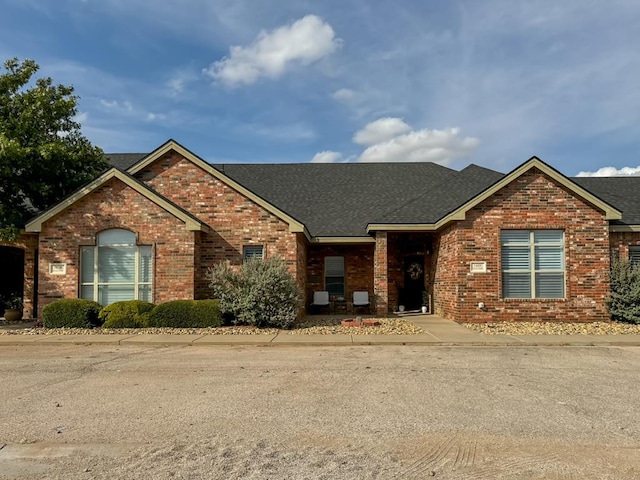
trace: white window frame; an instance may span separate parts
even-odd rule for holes
[[[93,287],[93,300],[99,302],[99,291],[101,286],[118,285],[133,285],[134,291],[134,299],[138,301],[141,286],[148,286],[150,294],[149,301],[153,303],[153,249],[151,245],[142,245],[125,243],[113,244],[106,244],[100,245],[97,241],[95,246],[80,246],[80,268],[78,273],[79,277],[79,298],[83,298],[82,295],[83,287]],[[99,282],[99,251],[101,247],[134,247],[134,282]],[[150,280],[146,282],[140,281],[140,247],[149,248],[151,253],[151,271]],[[82,267],[83,257],[82,253],[84,249],[93,249],[93,282],[82,282]],[[110,230],[106,230],[100,233],[108,232]],[[126,230],[124,229],[112,229],[115,230]]]
[[[528,232],[529,238],[528,243],[518,242],[505,243],[502,239],[502,232],[516,230],[518,229],[505,229],[500,232],[500,246],[501,248],[500,255],[502,259],[502,251],[504,247],[520,247],[529,246],[529,269],[505,269],[504,265],[501,266],[501,297],[505,299],[562,299],[566,298],[566,267],[565,244],[565,232],[560,229],[551,229],[547,230],[543,229],[523,230]],[[562,274],[562,289],[563,287],[562,297],[536,297],[537,288],[536,281],[536,274],[543,274],[545,273]],[[504,290],[505,274],[530,274],[530,297],[507,297]],[[547,269],[536,269],[536,259],[535,255],[536,251],[536,247],[560,247],[562,270],[557,269],[553,270]],[[558,242],[551,242],[535,243],[535,232],[554,231],[561,232],[561,240]]]

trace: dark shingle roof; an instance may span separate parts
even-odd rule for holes
[[[366,226],[371,223],[400,224],[435,223],[501,179],[505,174],[472,164],[459,172],[433,163],[418,163],[268,164],[216,164],[212,166],[265,200],[305,225],[312,236],[366,236]],[[623,219],[612,223],[640,225],[640,177],[576,177],[571,180],[623,212]],[[145,153],[106,154],[107,159],[120,170],[126,170],[146,156]]]
[[[375,218],[382,217],[426,192],[436,188],[458,172],[433,163],[369,163],[309,164],[229,164],[213,166],[228,176],[306,225],[312,236],[366,236],[366,226]]]
[[[505,174],[472,164],[461,171],[455,171],[443,182],[432,189],[427,190],[420,196],[403,205],[399,205],[397,209],[388,213],[383,217],[377,217],[369,223],[385,223],[389,224],[400,223],[434,223],[453,211],[502,178]]]
[[[576,177],[571,179],[576,183],[616,208],[622,212],[623,216],[622,220],[613,221],[612,224],[627,225],[640,225],[640,177],[633,177]]]
[[[146,153],[106,153],[105,156],[107,159],[107,161],[120,170],[125,171],[130,167],[139,161],[143,158],[149,154]]]

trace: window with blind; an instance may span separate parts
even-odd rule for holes
[[[564,298],[565,290],[564,232],[560,230],[502,230],[501,235],[502,284],[502,298]]]
[[[103,305],[108,305],[114,302],[137,299],[151,302],[152,270],[152,246],[136,245],[134,232],[122,229],[110,229],[98,234],[96,246],[81,247],[80,256],[81,271],[80,276],[80,298],[94,300]]]
[[[263,260],[263,245],[244,245],[243,248],[243,261],[246,262],[251,259],[256,259]]]
[[[345,277],[344,256],[327,256],[325,259],[325,290],[328,291],[330,296],[345,296]]]
[[[630,261],[632,265],[640,265],[640,246],[629,246],[629,261]]]

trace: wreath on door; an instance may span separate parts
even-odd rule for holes
[[[423,270],[421,266],[418,262],[414,262],[408,267],[407,272],[412,280],[418,280],[422,274]]]

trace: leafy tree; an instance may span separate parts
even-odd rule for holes
[[[55,203],[82,185],[93,179],[108,166],[101,149],[92,145],[80,132],[80,125],[74,118],[77,112],[77,97],[72,86],[54,85],[51,78],[39,78],[30,84],[32,77],[40,67],[32,60],[20,61],[14,58],[4,62],[5,73],[0,73],[0,239],[14,239],[18,231],[30,217]]]

